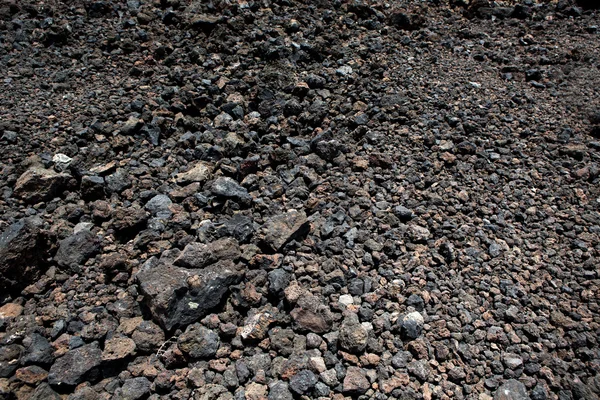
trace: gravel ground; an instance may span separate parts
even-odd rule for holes
[[[0,281],[0,399],[89,400],[187,399],[204,400],[362,399],[595,400],[600,398],[600,19],[597,0],[545,2],[489,2],[485,0],[361,1],[222,0],[32,1],[3,0],[0,4]]]

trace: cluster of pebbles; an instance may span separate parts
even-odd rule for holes
[[[364,0],[84,0],[3,0],[0,11],[0,399],[69,400],[201,399],[206,400],[367,399],[598,400],[600,393],[600,18],[597,0],[500,2],[453,0],[394,1]]]

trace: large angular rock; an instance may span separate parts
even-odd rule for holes
[[[310,294],[301,296],[297,304],[297,307],[292,310],[291,315],[294,321],[295,328],[305,331],[311,331],[317,333],[323,333],[328,331],[332,328],[333,318],[329,307],[321,303],[317,297]]]
[[[186,355],[195,359],[212,357],[216,354],[220,344],[219,336],[213,331],[198,324],[193,325],[189,326],[185,333],[179,336],[177,343],[178,348]]]
[[[352,353],[360,353],[366,348],[368,337],[368,332],[360,323],[356,314],[352,314],[346,318],[342,324],[339,335],[339,343],[342,349]]]
[[[20,220],[10,226],[0,234],[0,292],[18,292],[39,278],[45,271],[47,266],[45,261],[51,249],[52,238],[49,233],[42,229],[43,221],[38,217],[29,217]]]
[[[342,391],[347,394],[356,395],[361,395],[367,392],[370,387],[370,384],[364,372],[361,368],[353,366],[349,366],[347,370],[345,378],[344,378]]]
[[[62,193],[71,179],[71,175],[64,173],[58,173],[52,170],[46,169],[39,166],[33,166],[22,174],[18,179],[15,185],[14,192],[15,196],[19,197],[29,203],[34,203],[49,200]]]
[[[223,260],[202,269],[188,269],[173,264],[173,258],[177,258],[177,254],[170,254],[159,261],[147,262],[137,275],[137,279],[146,302],[154,318],[167,330],[188,325],[205,315],[213,308],[219,304],[231,285],[239,283],[245,271],[230,260]]]
[[[59,400],[61,399],[60,395],[53,390],[47,383],[42,383],[36,387],[35,391],[33,392],[29,398],[29,400]]]
[[[102,351],[97,342],[74,349],[68,352],[54,363],[50,369],[48,377],[48,382],[54,386],[74,386],[86,380],[92,373],[102,362]]]
[[[398,321],[403,339],[412,340],[418,338],[421,334],[423,329],[424,323],[424,318],[420,313],[415,311],[407,314],[400,319]]]
[[[127,337],[113,337],[105,342],[104,350],[102,356],[103,361],[110,361],[121,360],[135,354],[136,345],[134,341]]]
[[[145,377],[137,377],[135,378],[127,379],[119,390],[120,394],[120,399],[125,400],[137,400],[147,398],[150,393],[151,389],[151,382]]]
[[[12,375],[18,367],[24,351],[23,347],[16,344],[10,344],[12,345],[4,346],[0,347],[0,378],[6,378]]]
[[[223,238],[207,244],[199,243],[191,243],[186,246],[179,257],[174,261],[175,265],[187,268],[202,268],[208,265],[216,262],[220,260],[236,260],[240,257],[241,253],[239,245],[235,239],[229,238]]]
[[[83,264],[91,257],[97,254],[100,250],[100,241],[98,237],[89,231],[85,230],[76,233],[60,241],[59,248],[54,258],[59,265],[64,267],[79,266]]]
[[[37,333],[34,333],[25,339],[23,344],[26,346],[26,353],[21,362],[24,365],[36,364],[39,365],[50,365],[54,361],[53,348],[45,337]]]
[[[306,215],[303,211],[292,210],[285,213],[269,218],[261,228],[259,235],[263,243],[275,251],[279,251],[286,243],[309,232],[309,224]]]
[[[528,393],[524,384],[514,379],[510,379],[501,386],[497,390],[494,395],[494,400],[530,400]]]
[[[241,186],[238,182],[228,177],[221,177],[212,182],[211,192],[212,194],[220,197],[229,198],[236,200],[244,204],[250,204],[252,201],[252,197],[245,188]]]
[[[197,182],[202,183],[210,179],[212,173],[213,167],[211,164],[203,162],[199,162],[186,172],[182,172],[177,174],[175,178],[176,182],[182,184]]]

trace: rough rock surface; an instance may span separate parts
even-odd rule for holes
[[[197,320],[213,308],[218,305],[231,286],[239,282],[243,278],[244,270],[229,260],[225,259],[205,267],[204,259],[196,259],[203,268],[197,269],[190,269],[176,266],[172,264],[173,260],[169,256],[159,260],[149,260],[136,275],[142,293],[153,317],[158,321],[168,330],[178,326],[185,326]],[[185,249],[180,255],[186,255]],[[182,259],[176,257],[175,262]]]
[[[294,210],[290,210],[284,214],[277,215],[268,219],[263,226],[260,233],[265,244],[270,247],[273,251],[278,251],[287,243],[291,240],[307,232],[308,228],[307,218],[305,213]]]
[[[100,241],[96,235],[89,231],[85,230],[76,233],[60,241],[58,249],[54,258],[58,265],[65,267],[74,266],[80,266],[91,257],[97,254],[100,250]]]
[[[91,378],[89,375],[101,364],[102,358],[102,351],[96,341],[88,345],[85,345],[69,351],[55,362],[50,369],[48,377],[48,381],[50,385],[59,386],[73,386],[78,384],[87,378]]]
[[[528,393],[524,384],[514,379],[511,379],[499,387],[494,396],[494,400],[530,400]]]
[[[21,175],[15,184],[14,190],[14,194],[20,197],[25,201],[29,203],[35,203],[48,200],[56,196],[61,195],[67,184],[71,178],[70,174],[62,173],[58,173],[54,171],[37,166],[33,166]]]
[[[51,234],[44,230],[43,222],[41,218],[33,216],[21,219],[7,227],[0,235],[0,291],[16,291],[35,281],[44,273],[47,266],[46,259],[52,243]]]
[[[0,0],[0,400],[134,400],[453,399],[597,400],[600,395],[600,11],[597,0],[126,0]]]

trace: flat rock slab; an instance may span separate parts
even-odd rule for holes
[[[244,274],[244,269],[230,260],[222,260],[199,269],[190,269],[178,266],[173,264],[171,256],[151,263],[146,263],[137,276],[141,291],[153,317],[157,321],[167,330],[188,325],[196,321],[220,303],[230,286],[239,283]]]
[[[28,203],[34,203],[49,200],[58,195],[65,189],[72,175],[64,173],[58,173],[54,171],[36,166],[29,169],[19,177],[15,185],[14,191],[15,195],[21,198]]]
[[[279,251],[286,243],[309,232],[309,225],[305,211],[289,210],[288,212],[274,216],[266,220],[260,231],[262,242],[274,251]]]
[[[94,343],[77,348],[68,352],[54,363],[50,369],[48,377],[48,382],[54,386],[74,386],[84,381],[94,369],[100,365],[102,361],[102,351],[96,341]]]

